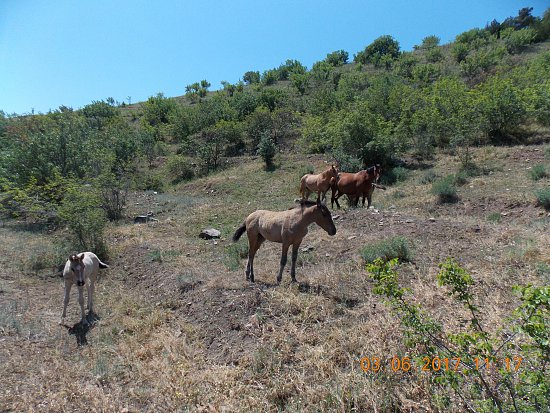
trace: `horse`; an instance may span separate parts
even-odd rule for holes
[[[303,199],[307,200],[312,192],[317,192],[318,196],[316,200],[321,201],[326,199],[326,193],[336,181],[338,178],[338,171],[333,164],[329,169],[319,174],[311,174],[313,173],[306,174],[301,178],[300,185],[300,192]]]
[[[362,205],[365,206],[365,197],[368,201],[367,208],[371,206],[372,194],[375,187],[386,190],[383,186],[378,184],[382,171],[380,165],[376,165],[364,170],[362,170],[356,173],[347,173],[343,172],[339,173],[339,177],[332,186],[331,206],[334,207],[334,202],[336,202],[337,207],[340,208],[340,205],[337,199],[343,195],[347,195],[351,198],[358,198],[354,201],[356,207],[360,196],[362,196]]]
[[[99,268],[109,268],[109,266],[101,261],[93,252],[84,252],[79,254],[71,255],[65,265],[63,272],[65,290],[63,311],[60,324],[64,326],[64,320],[66,316],[66,310],[69,302],[71,289],[73,284],[77,284],[79,295],[79,302],[81,309],[82,324],[87,325],[88,323],[85,315],[84,306],[84,300],[83,287],[87,284],[87,290],[88,294],[87,307],[90,315],[93,311],[93,295],[97,276]]]
[[[254,282],[253,262],[256,253],[265,240],[282,243],[282,252],[279,271],[277,277],[277,284],[281,283],[283,270],[286,264],[288,249],[292,244],[291,280],[296,283],[295,270],[297,257],[300,244],[307,233],[309,225],[314,222],[322,228],[331,236],[335,235],[336,229],[329,209],[319,201],[299,200],[299,204],[285,211],[276,211],[258,210],[248,215],[244,222],[235,232],[232,239],[235,243],[246,230],[249,243],[248,261],[245,273],[247,281]]]

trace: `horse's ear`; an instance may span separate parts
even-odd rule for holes
[[[76,255],[70,255],[69,257],[69,261],[74,262],[76,259],[77,261],[77,259]]]
[[[82,261],[84,257],[85,254],[83,253],[81,253],[78,257],[79,260]]]

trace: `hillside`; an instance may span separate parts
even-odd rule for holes
[[[313,225],[299,254],[298,285],[291,285],[286,270],[281,287],[274,284],[280,246],[267,242],[258,253],[255,285],[244,281],[246,241],[233,245],[228,239],[247,213],[259,208],[283,209],[292,203],[301,171],[311,165],[320,170],[326,165],[321,157],[279,157],[280,168],[266,173],[258,159],[242,158],[240,165],[181,186],[169,194],[133,193],[128,215],[150,209],[160,221],[144,225],[122,223],[108,227],[107,238],[113,251],[110,270],[103,272],[96,290],[98,321],[90,331],[68,330],[58,325],[62,298],[61,280],[48,276],[48,269],[30,274],[28,265],[53,248],[51,234],[23,232],[12,222],[2,226],[1,265],[2,362],[1,389],[4,409],[40,411],[172,411],[176,410],[329,411],[417,411],[419,405],[427,411],[442,411],[433,398],[439,390],[426,373],[363,373],[358,362],[362,357],[406,355],[398,320],[373,292],[359,249],[397,235],[405,237],[412,245],[412,260],[399,266],[400,283],[411,288],[410,297],[429,311],[448,329],[460,329],[468,315],[445,296],[445,288],[436,288],[437,264],[452,255],[475,277],[474,292],[484,326],[489,330],[507,329],[506,319],[519,300],[510,290],[517,284],[548,285],[550,262],[548,213],[535,205],[533,191],[548,186],[548,178],[533,182],[528,172],[535,164],[548,163],[548,146],[500,148],[486,147],[475,151],[474,161],[486,171],[459,188],[460,201],[455,204],[438,204],[425,178],[433,173],[443,177],[460,167],[454,158],[439,153],[431,164],[408,168],[406,180],[374,195],[374,209],[346,209],[334,212],[338,233],[332,238]],[[199,240],[198,231],[210,225],[222,230],[221,240]],[[78,321],[78,306],[72,298],[68,319]],[[450,411],[464,411],[459,403],[452,403]],[[78,336],[89,344],[79,348]]]
[[[457,35],[454,42],[440,46],[438,36],[428,36],[411,52],[402,52],[393,36],[381,36],[352,57],[344,50],[332,52],[308,69],[291,59],[274,69],[243,73],[243,81],[211,93],[207,80],[188,86],[186,95],[169,99],[161,93],[135,105],[120,105],[112,99],[92,103],[77,111],[65,106],[46,114],[0,117],[0,411],[113,411],[128,412],[157,411],[536,412],[548,410],[550,230],[550,11],[535,19],[526,7],[517,16]],[[290,283],[289,262],[280,285],[275,284],[281,245],[265,241],[255,260],[256,283],[244,280],[248,248],[246,237],[234,244],[230,239],[248,214],[259,209],[286,211],[298,196],[300,177],[311,171],[320,172],[333,164],[346,173],[381,164],[383,189],[375,189],[372,209],[350,207],[342,197],[340,210],[328,205],[338,233],[332,237],[313,223],[298,252],[297,284]],[[79,251],[93,251],[111,267],[100,272],[90,327],[80,323],[77,295],[73,288],[66,325],[59,326],[64,291],[59,271],[69,255]],[[219,239],[203,240],[198,233],[210,226],[222,232]],[[134,224],[134,217],[150,213],[150,223]]]

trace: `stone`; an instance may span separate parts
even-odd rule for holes
[[[199,235],[199,237],[203,239],[207,239],[220,238],[221,234],[222,233],[218,230],[213,228],[206,228],[208,229],[203,229]]]

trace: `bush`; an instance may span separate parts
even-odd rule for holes
[[[431,169],[427,171],[426,171],[422,177],[420,181],[423,184],[433,183],[437,178],[437,174]]]
[[[453,203],[458,201],[458,196],[454,181],[455,181],[455,175],[449,175],[435,182],[432,184],[432,188],[431,192],[438,197],[438,203]]]
[[[536,36],[536,30],[527,28],[525,29],[519,30],[512,32],[508,38],[507,37],[505,41],[508,52],[512,54],[521,52],[525,47],[533,42]]]
[[[535,192],[536,197],[537,197],[538,204],[542,206],[546,209],[550,209],[550,188],[545,188],[539,190]]]
[[[173,155],[168,158],[166,164],[166,168],[172,179],[173,183],[179,182],[192,179],[195,174],[189,158],[179,155]]]
[[[401,182],[405,181],[410,173],[411,172],[407,169],[403,167],[393,167],[392,171],[395,177],[396,182]]]
[[[277,147],[273,140],[268,133],[264,133],[261,138],[258,147],[258,153],[262,158],[266,164],[266,168],[270,168],[273,167],[273,160],[277,151]]]
[[[539,165],[535,165],[532,169],[529,170],[529,174],[532,180],[537,181],[548,176],[548,174],[544,165],[540,164]]]
[[[412,261],[412,256],[410,243],[405,237],[397,236],[374,244],[365,246],[361,251],[361,254],[364,260],[369,263],[373,262],[377,259],[381,259],[385,262],[395,258],[399,259],[401,261]]]
[[[90,186],[75,186],[67,188],[67,193],[58,211],[60,219],[71,230],[73,241],[72,246],[74,250],[83,251],[92,251],[102,259],[106,259],[108,256],[107,246],[104,237],[104,230],[106,222],[106,217],[105,213],[101,207],[101,199],[99,194]]]

